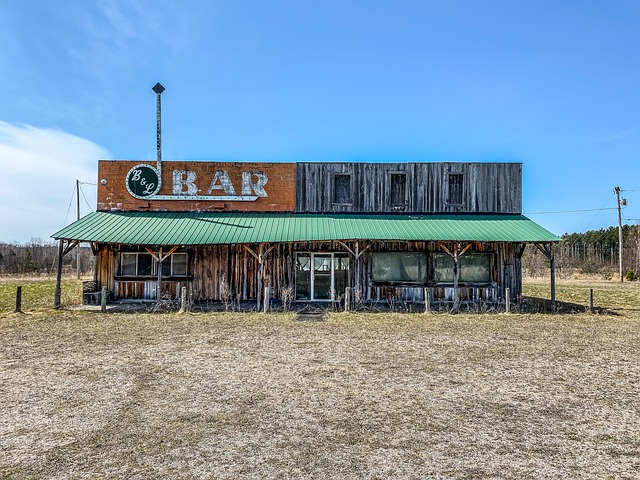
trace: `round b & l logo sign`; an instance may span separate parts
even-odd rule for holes
[[[158,193],[161,186],[161,180],[156,169],[153,166],[142,164],[133,167],[128,173],[126,179],[126,185],[127,189],[132,196],[142,199],[150,197]]]

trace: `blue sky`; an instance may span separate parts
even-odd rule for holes
[[[625,223],[636,223],[640,215],[640,61],[640,1],[374,1],[261,1],[5,0],[0,15],[0,241],[29,241],[32,237],[45,239],[76,216],[69,208],[75,181],[95,182],[98,158],[155,159],[155,96],[150,88],[159,80],[167,89],[163,97],[163,158],[236,161],[512,161],[523,162],[523,211],[555,234],[612,226],[618,222],[613,187],[622,186],[629,205],[622,211]],[[95,207],[95,186],[83,185],[82,214]]]

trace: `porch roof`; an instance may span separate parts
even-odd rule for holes
[[[97,211],[84,217],[52,235],[56,239],[103,243],[138,245],[193,245],[315,241],[348,240],[431,241],[534,242],[546,243],[560,241],[558,237],[523,215],[411,214],[325,214],[291,213],[201,212]]]

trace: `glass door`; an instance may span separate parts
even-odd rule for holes
[[[346,287],[349,283],[350,271],[350,259],[347,253],[296,253],[296,300],[331,301],[343,296]]]
[[[313,291],[312,300],[331,300],[333,296],[332,254],[313,254],[313,263],[314,267],[313,274]]]

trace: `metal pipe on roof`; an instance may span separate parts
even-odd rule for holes
[[[161,94],[166,90],[161,83],[157,82],[152,89],[156,94],[156,109],[157,143],[157,163],[156,167],[158,175],[160,182],[162,177],[161,174],[162,150],[161,145]]]

